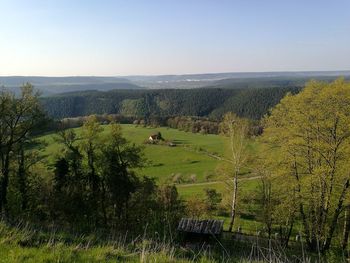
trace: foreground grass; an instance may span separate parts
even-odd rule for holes
[[[81,248],[58,245],[52,247],[30,248],[24,248],[4,245],[0,245],[0,251],[1,257],[0,262],[8,263],[13,262],[26,262],[30,263],[45,262],[180,262],[193,262],[192,260],[182,259],[177,259],[167,251],[161,252],[151,252],[137,253],[135,252],[131,253],[122,249],[116,248],[109,246],[97,247]],[[204,258],[198,262],[215,262]]]
[[[61,246],[59,245],[51,247],[29,248],[24,248],[17,246],[13,246],[0,244],[0,251],[1,257],[0,262],[45,262],[116,262],[116,260],[122,259],[123,252],[116,251],[111,248],[105,247],[97,247],[86,249],[81,249],[73,247]]]
[[[24,226],[10,227],[0,221],[0,262],[36,262],[120,262],[190,262],[218,262],[216,256],[212,255],[210,251],[203,249],[196,250],[182,248],[174,243],[172,244],[159,240],[156,242],[144,238],[126,241],[124,238],[117,238],[111,239],[105,236],[93,234],[76,236],[66,233],[60,233],[55,231],[50,233],[30,229],[27,225]]]
[[[263,242],[259,241],[260,245],[253,240],[249,243],[233,240],[231,235],[225,236],[220,240],[213,240],[210,246],[185,247],[179,246],[177,242],[168,243],[161,240],[155,241],[144,237],[126,241],[126,239],[111,238],[100,234],[79,235],[75,236],[67,233],[62,233],[55,231],[50,233],[35,230],[31,230],[28,226],[9,227],[0,221],[0,262],[9,263],[16,262],[78,262],[168,262],[179,263],[200,262],[205,263],[224,262],[228,263],[239,262],[255,262],[259,263],[266,262],[274,262],[278,263],[287,262],[344,262],[345,258],[331,253],[320,258],[316,255],[308,254],[297,246],[288,250],[281,249],[278,245],[262,245]],[[273,240],[267,243],[274,244]]]
[[[50,233],[31,229],[27,226],[10,227],[0,221],[0,262],[68,262],[191,262],[178,252],[175,258],[175,250],[170,244],[151,242],[145,239],[137,242],[130,241],[126,242],[124,238],[116,238],[112,239],[106,236],[95,234],[83,235],[75,236],[71,234],[54,231]]]

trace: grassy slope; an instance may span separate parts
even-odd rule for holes
[[[47,262],[114,262],[139,262],[143,259],[146,262],[167,262],[173,258],[175,254],[170,244],[156,243],[145,240],[134,244],[126,243],[123,237],[112,239],[97,232],[86,235],[75,235],[67,232],[65,233],[55,231],[49,232],[45,232],[38,229],[34,230],[25,225],[19,225],[16,227],[10,227],[0,221],[0,263],[9,263],[30,262],[34,263]],[[191,262],[176,252],[179,257],[171,262]]]
[[[0,263],[25,262],[39,263],[44,262],[133,262],[170,262],[179,263],[200,262],[204,263],[219,262],[236,262],[246,255],[246,253],[236,253],[229,255],[222,255],[222,247],[218,244],[208,250],[205,248],[184,248],[172,243],[163,240],[162,238],[154,240],[148,238],[144,236],[131,242],[124,236],[102,233],[98,231],[86,235],[80,234],[76,235],[68,232],[60,232],[55,229],[48,231],[43,231],[39,229],[33,229],[27,225],[9,226],[0,221]],[[250,245],[231,243],[232,251],[236,251],[235,247],[249,249],[245,252],[250,252]],[[221,257],[225,256],[225,260]]]

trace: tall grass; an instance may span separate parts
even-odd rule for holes
[[[99,233],[75,235],[64,233],[54,230],[47,232],[41,230],[31,228],[28,224],[19,224],[15,226],[9,226],[0,222],[0,262],[96,262],[170,262],[179,263],[200,262],[204,263],[219,262],[239,262],[243,263],[248,262],[273,262],[277,263],[288,262],[299,262],[303,263],[320,262],[340,262],[346,259],[332,256],[320,258],[315,256],[309,255],[304,251],[289,251],[279,246],[277,242],[269,240],[267,244],[262,244],[258,239],[254,242],[247,243],[230,240],[223,240],[213,239],[210,244],[201,243],[181,246],[164,238],[151,238],[146,235],[136,237],[132,239],[124,235],[117,235],[113,234],[108,237]],[[301,250],[305,249],[301,246]]]

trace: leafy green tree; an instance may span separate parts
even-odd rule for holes
[[[80,148],[80,140],[73,129],[69,129],[59,131],[56,140],[65,147],[63,147],[62,155],[58,157],[54,164],[53,192],[52,195],[51,217],[60,222],[74,224],[78,228],[85,226],[86,219],[91,217],[92,213],[96,212],[96,210],[92,210],[89,196],[91,196],[88,177],[83,168],[84,156]]]
[[[18,143],[14,149],[14,153],[17,157],[13,162],[13,168],[16,167],[17,173],[17,187],[20,198],[20,209],[22,213],[26,211],[29,207],[30,198],[29,195],[31,168],[41,161],[43,157],[39,152],[41,147],[42,147],[41,143],[32,139],[26,138],[28,139],[23,140]]]
[[[165,185],[159,187],[157,193],[158,212],[160,216],[158,220],[159,224],[157,229],[163,229],[163,234],[169,233],[170,235],[175,230],[181,218],[185,212],[185,207],[184,202],[180,198],[176,186],[172,185]]]
[[[38,98],[39,94],[35,92],[31,84],[28,83],[22,86],[20,97],[16,97],[16,95],[3,89],[0,93],[0,213],[4,215],[5,217],[8,216],[7,197],[10,175],[10,166],[15,157],[14,152],[16,148],[21,149],[21,145],[44,119],[44,112],[43,112]],[[21,177],[24,175],[23,171],[20,171]],[[22,151],[22,157],[24,154]]]
[[[82,152],[85,153],[87,160],[87,174],[89,189],[88,197],[89,201],[88,203],[91,207],[92,214],[96,225],[100,224],[99,223],[99,203],[101,192],[101,175],[98,173],[97,166],[98,159],[100,158],[101,142],[100,134],[103,130],[98,120],[96,115],[90,115],[85,121],[82,127],[82,130],[80,146]],[[104,215],[104,223],[106,223],[105,208],[106,207],[102,206],[102,211]]]
[[[341,78],[331,83],[327,83],[312,81],[308,83],[303,91],[296,95],[288,95],[272,110],[270,116],[266,117],[264,138],[277,154],[272,154],[272,172],[290,182],[283,190],[295,196],[295,205],[298,209],[308,247],[312,250],[319,250],[323,252],[329,249],[338,226],[337,222],[343,210],[345,200],[349,192],[350,180],[349,168],[350,150],[350,85]]]
[[[73,177],[78,180],[82,180],[82,160],[83,156],[79,148],[79,144],[78,143],[80,140],[73,129],[65,129],[67,130],[62,130],[58,132],[56,140],[58,142],[64,146],[64,157],[65,159],[68,163]]]
[[[222,195],[215,190],[217,189],[207,188],[205,189],[204,189],[206,196],[206,202],[208,203],[208,207],[209,211],[214,211],[217,209],[218,205],[222,200]]]
[[[232,231],[236,214],[237,208],[237,197],[239,188],[238,185],[239,184],[238,179],[242,169],[246,165],[247,157],[247,144],[246,140],[248,123],[245,119],[241,119],[232,113],[227,113],[224,118],[220,126],[221,130],[221,133],[229,138],[228,146],[229,150],[228,157],[223,159],[228,165],[228,172],[231,184],[230,187],[232,190],[231,214],[231,218],[229,226],[229,231]]]
[[[62,157],[55,162],[54,167],[54,190],[58,193],[62,193],[62,189],[67,186],[69,173],[69,163],[66,158]]]
[[[111,202],[113,209],[113,216],[121,221],[125,219],[128,202],[132,193],[136,190],[137,182],[138,181],[132,170],[134,168],[143,166],[144,160],[141,147],[129,143],[122,135],[121,125],[115,124],[111,124],[111,130],[110,135],[102,150],[101,166],[102,182],[102,187],[105,194],[103,199],[108,198]]]
[[[82,129],[82,138],[81,147],[86,154],[87,158],[88,168],[89,170],[88,175],[89,181],[93,196],[96,200],[98,194],[99,182],[99,176],[96,170],[96,161],[98,153],[97,153],[100,143],[100,134],[103,130],[100,125],[95,115],[87,117],[89,118],[84,122]]]

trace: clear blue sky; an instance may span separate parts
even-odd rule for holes
[[[0,75],[46,75],[50,76],[73,75],[122,75],[145,74],[170,74],[220,72],[266,71],[333,70],[350,69],[350,0],[344,0],[166,0],[123,0],[119,1],[95,0],[0,0]]]

